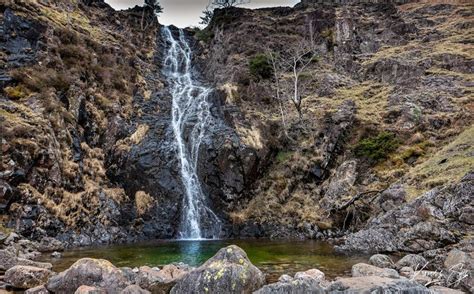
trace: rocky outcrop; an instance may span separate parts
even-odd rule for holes
[[[263,286],[265,279],[263,273],[250,262],[245,252],[235,245],[221,249],[211,258],[201,266],[191,272],[182,279],[178,281],[176,285],[172,288],[170,293],[203,293],[207,292],[212,293],[251,293]]]
[[[67,270],[49,279],[46,287],[49,291],[57,293],[72,293],[82,286],[97,287],[111,293],[117,293],[126,288],[130,283],[122,272],[108,261],[96,259],[85,258],[77,261]]]
[[[466,236],[472,227],[465,217],[466,211],[473,207],[474,182],[471,173],[458,183],[430,191],[420,197],[397,208],[381,214],[372,218],[363,230],[346,236],[343,240],[343,244],[337,247],[343,250],[353,250],[369,252],[392,252],[396,251],[419,252],[441,248],[459,241],[462,236]]]

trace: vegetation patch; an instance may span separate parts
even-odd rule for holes
[[[396,150],[399,146],[400,142],[394,133],[384,131],[380,133],[374,137],[367,138],[357,143],[354,149],[354,152],[357,157],[366,158],[374,162],[378,162],[382,160],[387,159],[389,154]]]
[[[265,79],[269,79],[272,77],[273,73],[273,68],[270,61],[268,56],[264,54],[259,54],[250,59],[249,64],[249,69],[250,73],[254,78],[258,80]]]

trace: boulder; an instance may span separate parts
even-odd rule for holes
[[[59,293],[74,293],[81,285],[96,287],[100,288],[112,293],[117,293],[127,287],[130,283],[123,273],[111,263],[106,260],[98,259],[84,258],[77,261],[67,270],[49,279],[47,285],[47,289],[52,292]]]
[[[0,271],[6,271],[11,268],[17,265],[28,266],[36,267],[51,270],[52,268],[52,264],[48,263],[37,262],[22,258],[18,258],[12,251],[8,250],[0,250]]]
[[[50,293],[46,288],[44,285],[40,285],[42,286],[39,286],[29,289],[24,292],[24,294],[48,294]]]
[[[245,252],[240,248],[234,245],[220,249],[215,255],[198,268],[192,271],[177,282],[177,284],[172,288],[171,293],[221,293],[225,294],[232,293],[251,293],[263,286],[265,279],[262,272],[250,262]]]
[[[381,268],[393,268],[395,265],[391,258],[389,256],[382,254],[374,254],[376,255],[372,255],[369,260],[369,264]]]
[[[177,280],[182,278],[190,271],[191,267],[184,265],[177,265],[171,264],[164,266],[162,270],[160,270],[157,268],[151,268],[146,266],[140,267],[137,275],[135,279],[137,284],[142,288],[150,291],[154,293],[168,293],[173,286],[175,285]]]
[[[414,254],[410,254],[405,256],[396,263],[396,268],[410,267],[415,270],[419,270],[425,266],[428,262],[427,261],[423,256]]]
[[[276,283],[270,284],[263,287],[255,292],[255,294],[288,294],[321,293],[325,293],[324,289],[320,284],[325,282],[325,274],[317,269],[311,269],[304,272],[300,272],[296,273],[294,279],[290,276],[286,275],[282,275]]]
[[[11,285],[16,288],[22,289],[26,289],[33,288],[39,286],[44,285],[53,274],[53,272],[47,269],[28,266],[18,266],[18,265],[11,268],[5,272],[4,280]]]
[[[330,293],[337,293],[341,292],[348,293],[404,293],[431,294],[430,290],[414,281],[403,278],[398,279],[394,279],[386,277],[372,276],[368,276],[364,277],[339,278],[326,289]]]
[[[399,278],[400,277],[397,271],[393,269],[384,268],[380,268],[375,266],[363,263],[358,263],[353,266],[351,271],[352,273],[352,277],[378,276],[383,277],[395,278]]]
[[[446,269],[450,270],[469,269],[474,268],[474,261],[472,257],[467,253],[463,251],[456,249],[452,249],[448,254],[444,262],[444,265]]]
[[[414,270],[410,267],[403,267],[399,270],[399,274],[404,277],[409,278],[411,278],[414,274]]]
[[[102,289],[95,287],[90,286],[82,285],[73,293],[76,294],[107,294],[107,292],[103,289]]]
[[[130,285],[120,292],[120,294],[150,294],[152,293],[148,291],[143,289],[136,285]]]

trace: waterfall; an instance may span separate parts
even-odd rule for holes
[[[197,172],[197,168],[201,143],[205,137],[209,123],[212,119],[208,97],[213,90],[202,85],[193,78],[192,65],[192,51],[183,31],[180,28],[177,39],[168,27],[164,27],[162,33],[168,46],[164,62],[164,73],[169,81],[172,100],[172,125],[180,168],[181,178],[185,193],[183,199],[179,237],[185,239],[218,238],[220,231],[220,221],[213,211],[207,206],[207,198],[203,193]]]

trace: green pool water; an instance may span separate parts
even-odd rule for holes
[[[326,276],[333,278],[337,276],[349,275],[351,266],[359,262],[367,262],[368,256],[355,255],[349,256],[336,253],[330,244],[317,241],[283,241],[261,240],[207,240],[203,241],[157,241],[139,244],[88,248],[64,252],[61,259],[54,260],[46,256],[42,260],[53,263],[55,271],[61,271],[66,269],[78,259],[86,257],[107,259],[118,267],[136,267],[144,265],[153,266],[160,266],[175,262],[183,262],[194,266],[198,266],[214,255],[221,248],[233,244],[237,245],[246,251],[250,260],[265,273],[269,282],[275,281],[282,274],[291,274],[313,268],[317,268],[325,272]]]

